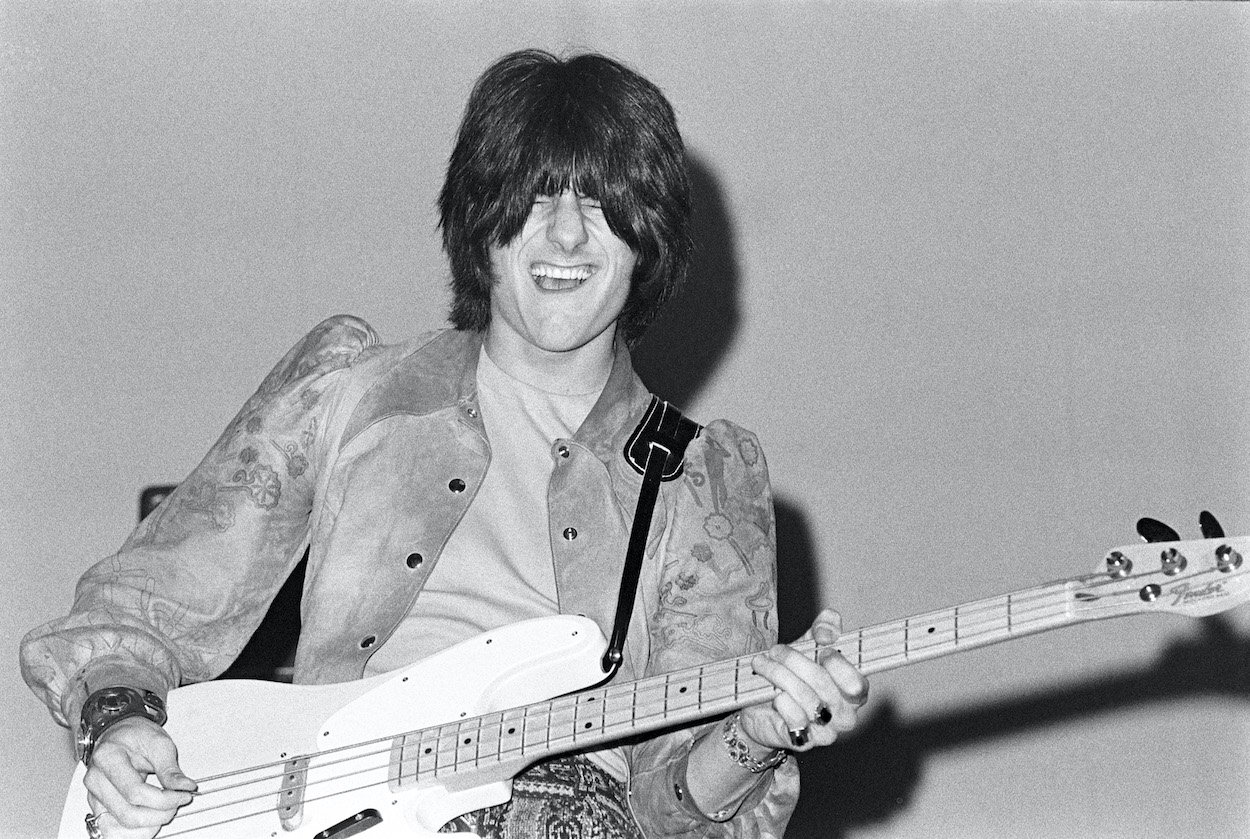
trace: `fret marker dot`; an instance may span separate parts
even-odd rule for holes
[[[471,743],[472,742],[472,738],[467,738],[464,740],[464,744],[467,745]]]
[[[428,747],[424,750],[424,754],[429,754],[432,752],[432,748]]]
[[[588,722],[584,724],[584,728],[586,729],[590,729],[592,727],[592,723]]]
[[[508,733],[510,734],[514,734],[516,733],[516,729],[514,728],[509,728]]]
[[[927,631],[931,634],[935,632],[935,627],[930,626]]]

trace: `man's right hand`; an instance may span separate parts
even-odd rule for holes
[[[176,746],[162,727],[143,717],[132,717],[121,720],[106,730],[96,743],[84,781],[90,806],[103,839],[151,839],[161,827],[171,821],[179,808],[190,802],[197,787],[195,781],[183,774],[178,764]],[[147,783],[148,775],[155,775],[160,787]]]

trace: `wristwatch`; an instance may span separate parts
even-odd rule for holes
[[[90,694],[82,707],[76,741],[78,757],[87,766],[99,737],[110,727],[125,718],[141,716],[163,726],[167,717],[163,700],[152,691],[140,691],[132,688],[118,686],[97,690]]]

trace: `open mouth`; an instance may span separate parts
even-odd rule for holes
[[[551,291],[562,291],[577,288],[594,274],[593,266],[586,264],[571,266],[563,266],[546,263],[535,263],[531,268],[531,275],[536,285],[541,289]]]

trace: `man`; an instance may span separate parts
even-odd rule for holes
[[[563,61],[543,52],[509,54],[486,71],[470,96],[440,198],[441,226],[453,273],[452,329],[387,347],[357,318],[331,317],[298,343],[268,376],[203,461],[116,554],[85,573],[70,615],[35,629],[22,643],[23,674],[60,722],[83,731],[91,836],[152,836],[192,799],[196,785],[178,766],[175,746],[160,725],[163,696],[174,686],[218,676],[238,654],[308,540],[310,547],[294,680],[305,684],[346,681],[395,669],[486,630],[533,616],[584,613],[609,633],[640,477],[621,454],[652,400],[630,365],[628,350],[685,274],[690,255],[688,186],[683,146],[670,105],[654,85],[614,61],[592,54]],[[797,771],[786,755],[827,743],[852,726],[868,687],[862,676],[836,653],[816,662],[776,642],[774,536],[770,489],[762,455],[753,435],[723,420],[711,423],[689,444],[681,476],[661,486],[619,679],[631,679],[761,650],[753,668],[778,689],[775,697],[721,720],[535,766],[518,777],[512,803],[469,815],[466,823],[484,836],[780,836],[797,795]],[[806,636],[830,645],[838,632],[836,614],[824,612]],[[117,721],[109,703],[129,702],[132,714]]]

